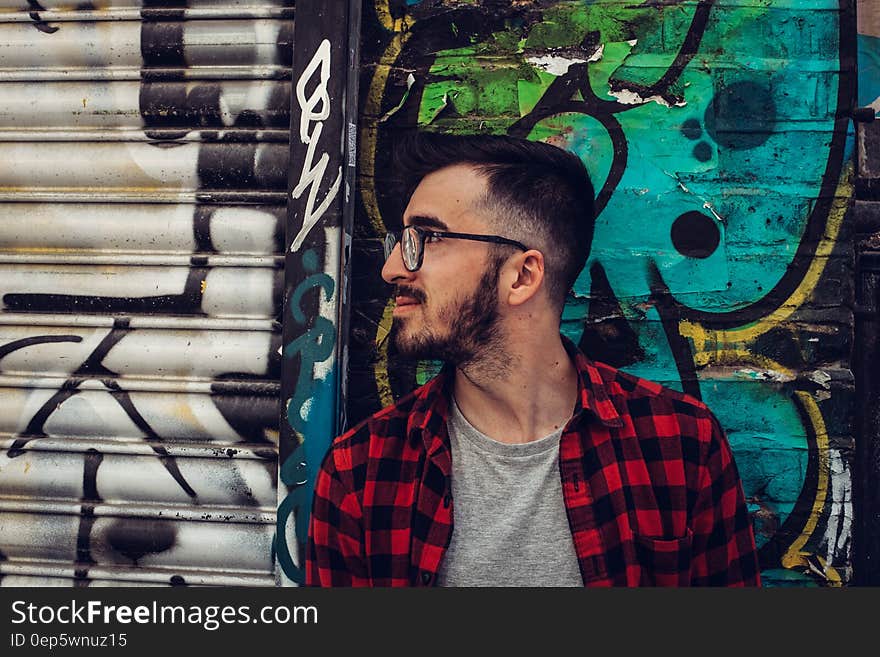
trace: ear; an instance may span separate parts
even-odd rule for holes
[[[508,264],[509,269],[505,268],[504,280],[508,284],[504,291],[507,297],[507,303],[512,306],[519,306],[531,299],[542,289],[544,278],[544,256],[540,251],[532,249],[515,256]]]

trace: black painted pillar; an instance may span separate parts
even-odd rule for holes
[[[279,450],[278,512],[275,541],[278,581],[283,585],[303,583],[303,555],[315,476],[328,446],[343,425],[345,366],[345,343],[348,321],[349,257],[353,217],[357,84],[361,2],[357,0],[297,0],[295,6],[291,92],[290,167],[288,179],[284,297],[282,323],[282,365]]]
[[[856,410],[857,451],[854,486],[855,524],[853,542],[853,580],[856,585],[880,586],[880,120],[874,120],[874,112],[868,107],[856,112],[857,149],[856,196],[853,213],[856,236],[856,308],[853,363],[857,398]]]

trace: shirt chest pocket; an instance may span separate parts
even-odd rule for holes
[[[674,538],[667,538],[633,535],[636,556],[640,567],[641,572],[639,586],[663,586],[672,587],[689,586],[691,565],[693,534],[689,528],[685,536]]]

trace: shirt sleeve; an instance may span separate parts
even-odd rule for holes
[[[739,474],[726,435],[715,417],[710,414],[711,434],[703,467],[694,512],[693,529],[691,583],[695,586],[721,586],[740,587],[761,585],[755,538],[751,519],[749,515]]]
[[[353,489],[350,462],[344,449],[335,444],[324,458],[316,480],[307,541],[305,573],[306,586],[367,586],[368,582],[364,545],[361,506]]]

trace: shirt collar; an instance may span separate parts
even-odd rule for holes
[[[600,371],[586,355],[569,339],[561,334],[562,343],[573,362],[579,374],[578,393],[574,415],[588,409],[601,423],[611,427],[622,427],[625,423],[608,395],[608,388]]]
[[[417,430],[428,444],[435,438],[446,435],[446,424],[450,410],[450,402],[454,377],[454,366],[447,363],[435,377],[414,392],[416,398],[410,414],[409,431]],[[572,341],[561,334],[562,343],[578,372],[578,391],[573,415],[575,419],[583,411],[588,411],[603,424],[610,427],[622,427],[624,422],[610,398],[601,372]]]

